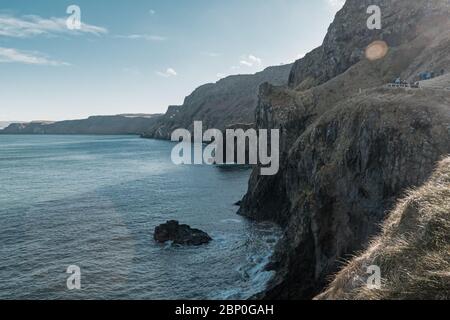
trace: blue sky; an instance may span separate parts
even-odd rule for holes
[[[215,82],[226,75],[255,73],[268,66],[292,62],[320,44],[334,15],[342,4],[342,0],[134,0],[0,0],[0,121],[58,120],[82,118],[93,115],[128,113],[150,113],[165,112],[168,105],[179,104],[198,86],[210,82]],[[69,5],[78,5],[81,10],[82,30],[69,30],[66,26],[66,10]]]

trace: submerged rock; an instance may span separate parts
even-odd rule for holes
[[[168,221],[168,222],[159,226],[155,228],[154,237],[155,241],[160,243],[164,243],[171,240],[174,244],[185,245],[190,245],[197,246],[209,243],[212,239],[208,234],[198,229],[194,229],[187,225],[180,225],[178,221]]]

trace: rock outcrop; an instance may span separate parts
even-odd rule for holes
[[[14,123],[2,130],[0,130],[0,134],[101,134],[105,135],[128,134],[136,134],[140,135],[155,123],[160,115],[145,115],[139,114],[137,115],[94,116],[88,118],[88,119],[53,122],[41,122],[19,123]]]
[[[409,188],[421,185],[429,178],[437,162],[442,156],[450,153],[450,91],[423,88],[419,90],[389,89],[383,86],[394,78],[413,79],[420,72],[429,68],[449,69],[450,38],[447,31],[450,26],[450,8],[447,1],[433,0],[410,1],[406,0],[372,1],[348,0],[336,17],[322,46],[294,64],[288,87],[278,87],[267,84],[261,86],[256,116],[257,128],[281,129],[281,166],[278,174],[271,177],[258,176],[258,169],[252,174],[247,195],[243,199],[239,213],[254,219],[275,221],[284,226],[285,232],[268,267],[276,271],[276,275],[260,298],[283,299],[310,299],[322,292],[330,277],[339,270],[340,262],[364,248],[370,239],[380,231],[380,225],[398,198]],[[383,27],[380,31],[366,29],[367,7],[374,4],[382,7]],[[365,48],[375,40],[384,40],[390,49],[381,60],[371,61],[364,57]]]
[[[450,157],[441,162],[432,177],[426,184],[411,192],[405,199],[401,200],[390,214],[384,224],[382,233],[372,241],[370,247],[357,257],[351,260],[338,275],[326,291],[316,299],[351,300],[359,299],[366,300],[370,299],[441,300],[450,300]],[[381,272],[381,287],[372,287],[367,270],[372,266],[377,266]]]
[[[240,75],[232,76],[219,80],[217,83],[204,85],[198,88],[189,96],[185,100],[183,106],[170,106],[166,114],[162,117],[151,127],[146,132],[143,137],[150,138],[170,140],[172,132],[177,129],[182,128],[187,129],[192,131],[194,121],[202,121],[204,126],[204,130],[212,128],[222,130],[234,125],[243,126],[252,126],[254,123],[254,114],[258,99],[258,88],[262,83],[267,82],[276,85],[282,85],[287,84],[289,75],[292,65],[284,65],[282,66],[270,67],[261,72],[251,75]]]
[[[159,226],[155,228],[154,237],[155,241],[160,243],[164,243],[170,241],[178,245],[188,245],[197,246],[209,243],[212,239],[208,234],[202,231],[197,229],[193,229],[187,225],[180,225],[178,221],[168,221],[168,222]]]

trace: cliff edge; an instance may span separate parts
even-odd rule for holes
[[[422,185],[431,175],[437,162],[450,152],[450,91],[432,88],[409,89],[389,88],[385,85],[398,77],[412,81],[421,72],[432,68],[450,70],[450,38],[447,31],[450,27],[450,7],[448,1],[432,0],[390,0],[366,1],[348,0],[331,25],[324,44],[294,64],[288,86],[261,85],[256,116],[257,127],[263,129],[279,129],[281,133],[280,172],[273,177],[261,177],[256,169],[250,179],[248,191],[242,202],[239,213],[252,219],[277,221],[286,230],[267,268],[277,272],[266,291],[256,298],[279,299],[311,299],[324,290],[332,275],[338,271],[343,261],[365,248],[371,238],[380,232],[380,226],[398,199],[408,189]],[[368,5],[377,5],[381,7],[383,26],[381,30],[369,30],[366,26]],[[384,41],[388,49],[385,55],[375,60],[367,59],[365,49],[375,41]]]

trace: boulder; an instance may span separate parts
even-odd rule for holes
[[[184,224],[182,225],[177,221],[168,221],[168,222],[159,226],[155,228],[154,237],[155,241],[162,243],[166,242],[171,241],[175,244],[182,245],[188,245],[197,246],[209,243],[212,239],[208,234],[200,230],[191,228],[190,226]]]

